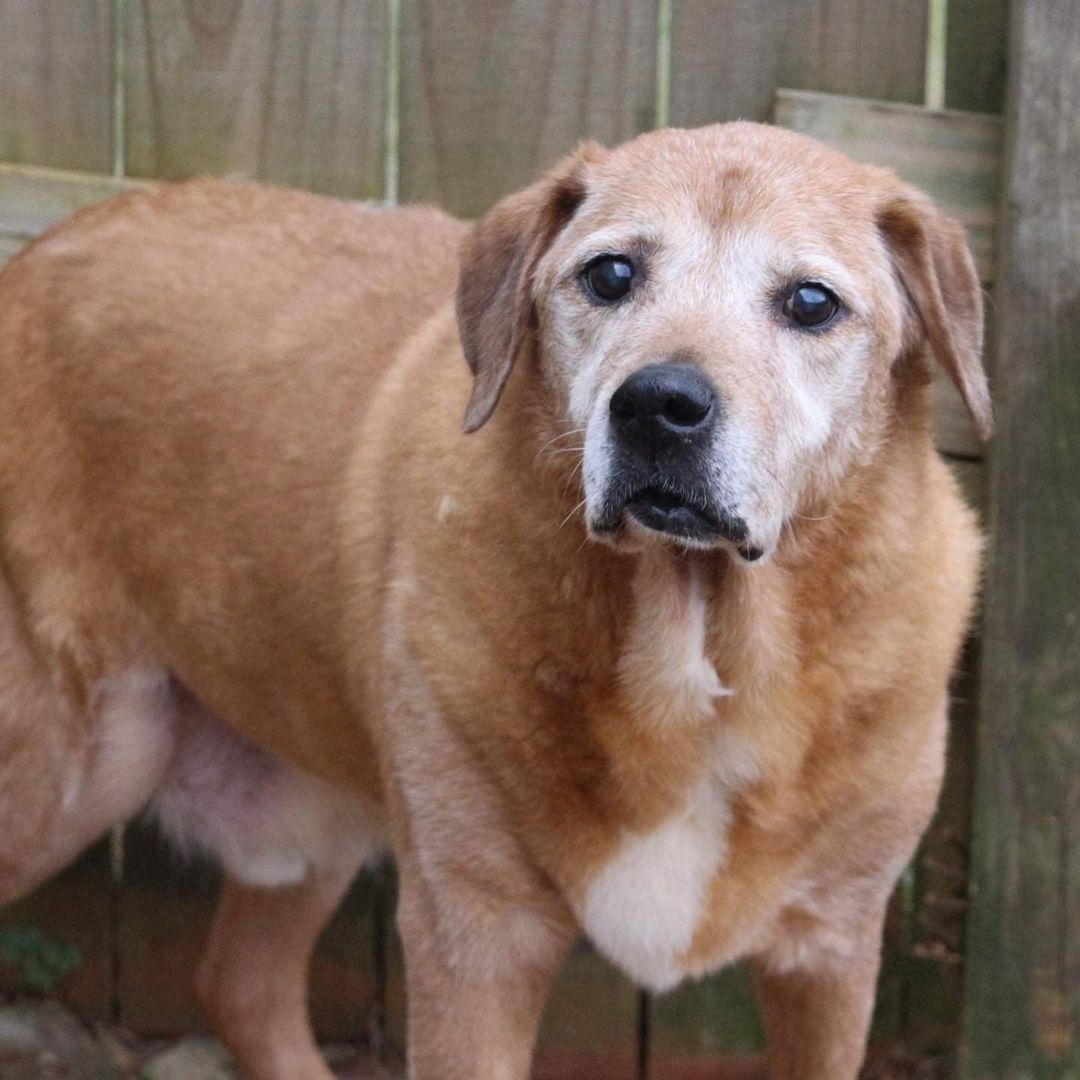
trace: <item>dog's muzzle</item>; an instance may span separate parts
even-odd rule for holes
[[[634,373],[621,384],[610,399],[610,422],[613,435],[613,458],[608,489],[594,529],[600,533],[616,533],[627,515],[643,527],[697,545],[711,546],[721,540],[733,542],[748,559],[758,557],[748,553],[746,522],[716,505],[710,491],[708,460],[722,406],[710,381],[693,365],[674,362],[651,365]]]

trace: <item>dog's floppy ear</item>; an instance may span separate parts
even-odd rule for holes
[[[536,264],[585,197],[587,164],[605,153],[597,144],[586,143],[534,185],[501,201],[473,227],[462,248],[456,300],[457,320],[464,354],[475,378],[463,425],[465,432],[474,432],[490,419],[516,358],[528,337],[532,315],[532,279]]]
[[[992,412],[987,380],[982,364],[983,316],[980,283],[967,245],[963,226],[940,211],[926,195],[906,185],[895,185],[879,210],[878,223],[890,249],[900,279],[918,315],[924,338],[935,358],[942,364],[959,390],[974,421],[980,439],[987,440],[992,432]]]

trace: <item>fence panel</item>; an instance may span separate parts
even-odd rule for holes
[[[403,0],[400,166],[402,201],[429,200],[464,216],[478,216],[500,196],[524,186],[586,135],[612,145],[654,125],[657,15],[656,0],[612,0],[602,3],[543,0]]]
[[[385,0],[308,0],[271,4],[253,0],[197,5],[179,0],[130,0],[125,9],[125,172],[136,176],[172,178],[208,173],[254,177],[342,196],[376,198],[383,194],[387,48]]]
[[[922,102],[925,78],[927,23],[927,0],[779,0],[765,4],[755,0],[674,0],[671,47],[671,123],[683,127],[736,119],[769,120],[773,93],[780,86],[899,101]]]
[[[0,0],[0,161],[32,163],[63,168],[110,172],[113,164],[113,112],[114,78],[112,0]]]
[[[986,589],[968,966],[963,1077],[1080,1077],[1080,566],[1075,545],[1080,529],[1080,232],[1080,68],[1080,12],[1074,0],[1043,0],[1013,6],[1010,51],[1011,70],[1001,269],[997,289],[998,329],[994,376],[998,431],[989,458],[993,549]]]
[[[994,113],[1003,112],[1006,74],[1006,33],[1008,17],[1008,0],[948,0],[947,19],[946,82],[946,104],[949,108]]]
[[[117,907],[118,937],[116,975],[117,1017],[130,1029],[144,1034],[177,1035],[205,1026],[194,998],[194,979],[212,917],[221,875],[207,864],[186,865],[143,827],[136,827],[127,834],[123,880]],[[374,958],[376,939],[373,924],[373,876],[361,875],[320,940],[312,966],[311,1007],[319,1036],[328,1039],[354,1039],[367,1033],[374,1019],[379,967]]]

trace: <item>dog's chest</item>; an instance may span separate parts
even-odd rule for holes
[[[723,739],[678,810],[649,832],[623,832],[614,854],[589,877],[579,911],[583,927],[595,946],[639,984],[659,991],[671,987],[686,974],[680,959],[689,951],[707,910],[712,881],[728,865],[729,833],[738,793],[758,777],[752,749],[736,735]]]

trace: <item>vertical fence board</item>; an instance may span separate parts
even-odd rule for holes
[[[125,29],[126,169],[131,175],[173,178],[202,173],[242,175],[349,197],[380,197],[383,189],[386,82],[386,13],[384,0],[302,0],[268,3],[239,0],[214,4],[164,0],[128,0]]]
[[[110,1020],[113,1002],[114,897],[111,887],[108,842],[94,846],[65,871],[32,894],[0,910],[0,938],[12,932],[13,928],[33,930],[42,935],[49,946],[70,946],[78,950],[77,964],[49,992],[86,1019]],[[0,990],[16,994],[28,991],[40,992],[42,988],[29,985],[18,965],[0,960]]]
[[[0,0],[0,160],[105,172],[112,169],[113,77],[113,29],[111,0]]]
[[[603,4],[549,0],[404,0],[403,18],[400,162],[402,199],[434,201],[452,211],[471,217],[480,214],[502,195],[527,184],[585,135],[613,145],[653,125],[655,104],[656,0],[612,0]]]
[[[1080,227],[1080,10],[1073,0],[1013,5],[1001,273],[998,278],[995,382],[998,432],[990,451],[990,513],[994,546],[988,578],[981,672],[980,727],[962,1074],[966,1077],[1080,1077],[1080,562],[1075,551],[1080,519]]]
[[[951,108],[993,113],[1003,112],[1006,74],[1007,0],[947,0],[946,105]]]
[[[145,1035],[173,1035],[204,1028],[194,999],[194,979],[217,892],[219,875],[208,866],[186,866],[164,851],[158,838],[137,824],[126,831],[123,879],[118,905],[118,947],[117,992],[120,1019],[129,1030]]]
[[[121,1019],[130,1030],[147,1035],[179,1034],[204,1027],[194,999],[194,978],[210,925],[220,881],[218,872],[207,865],[184,865],[142,826],[129,830],[119,911],[118,992]],[[315,1029],[321,1038],[356,1040],[368,1036],[376,993],[372,912],[375,883],[367,874],[360,876],[319,941],[312,967],[310,1001]]]
[[[632,985],[585,942],[580,942],[555,980],[540,1029],[533,1080],[579,1080],[582,1076],[594,1080],[635,1080],[638,1074],[639,995]]]
[[[672,27],[671,123],[682,127],[736,119],[769,120],[774,91],[780,86],[899,101],[921,102],[924,90],[927,25],[927,0],[778,0],[766,4],[753,0],[675,0]]]
[[[731,1076],[756,1075],[754,1068],[761,1071],[760,1052],[764,1045],[764,1035],[753,994],[749,973],[741,967],[728,970],[718,975],[690,983],[650,1001],[651,1017],[648,1080],[679,1080],[683,1078],[723,1076],[716,1065],[720,1059],[727,1060]]]

